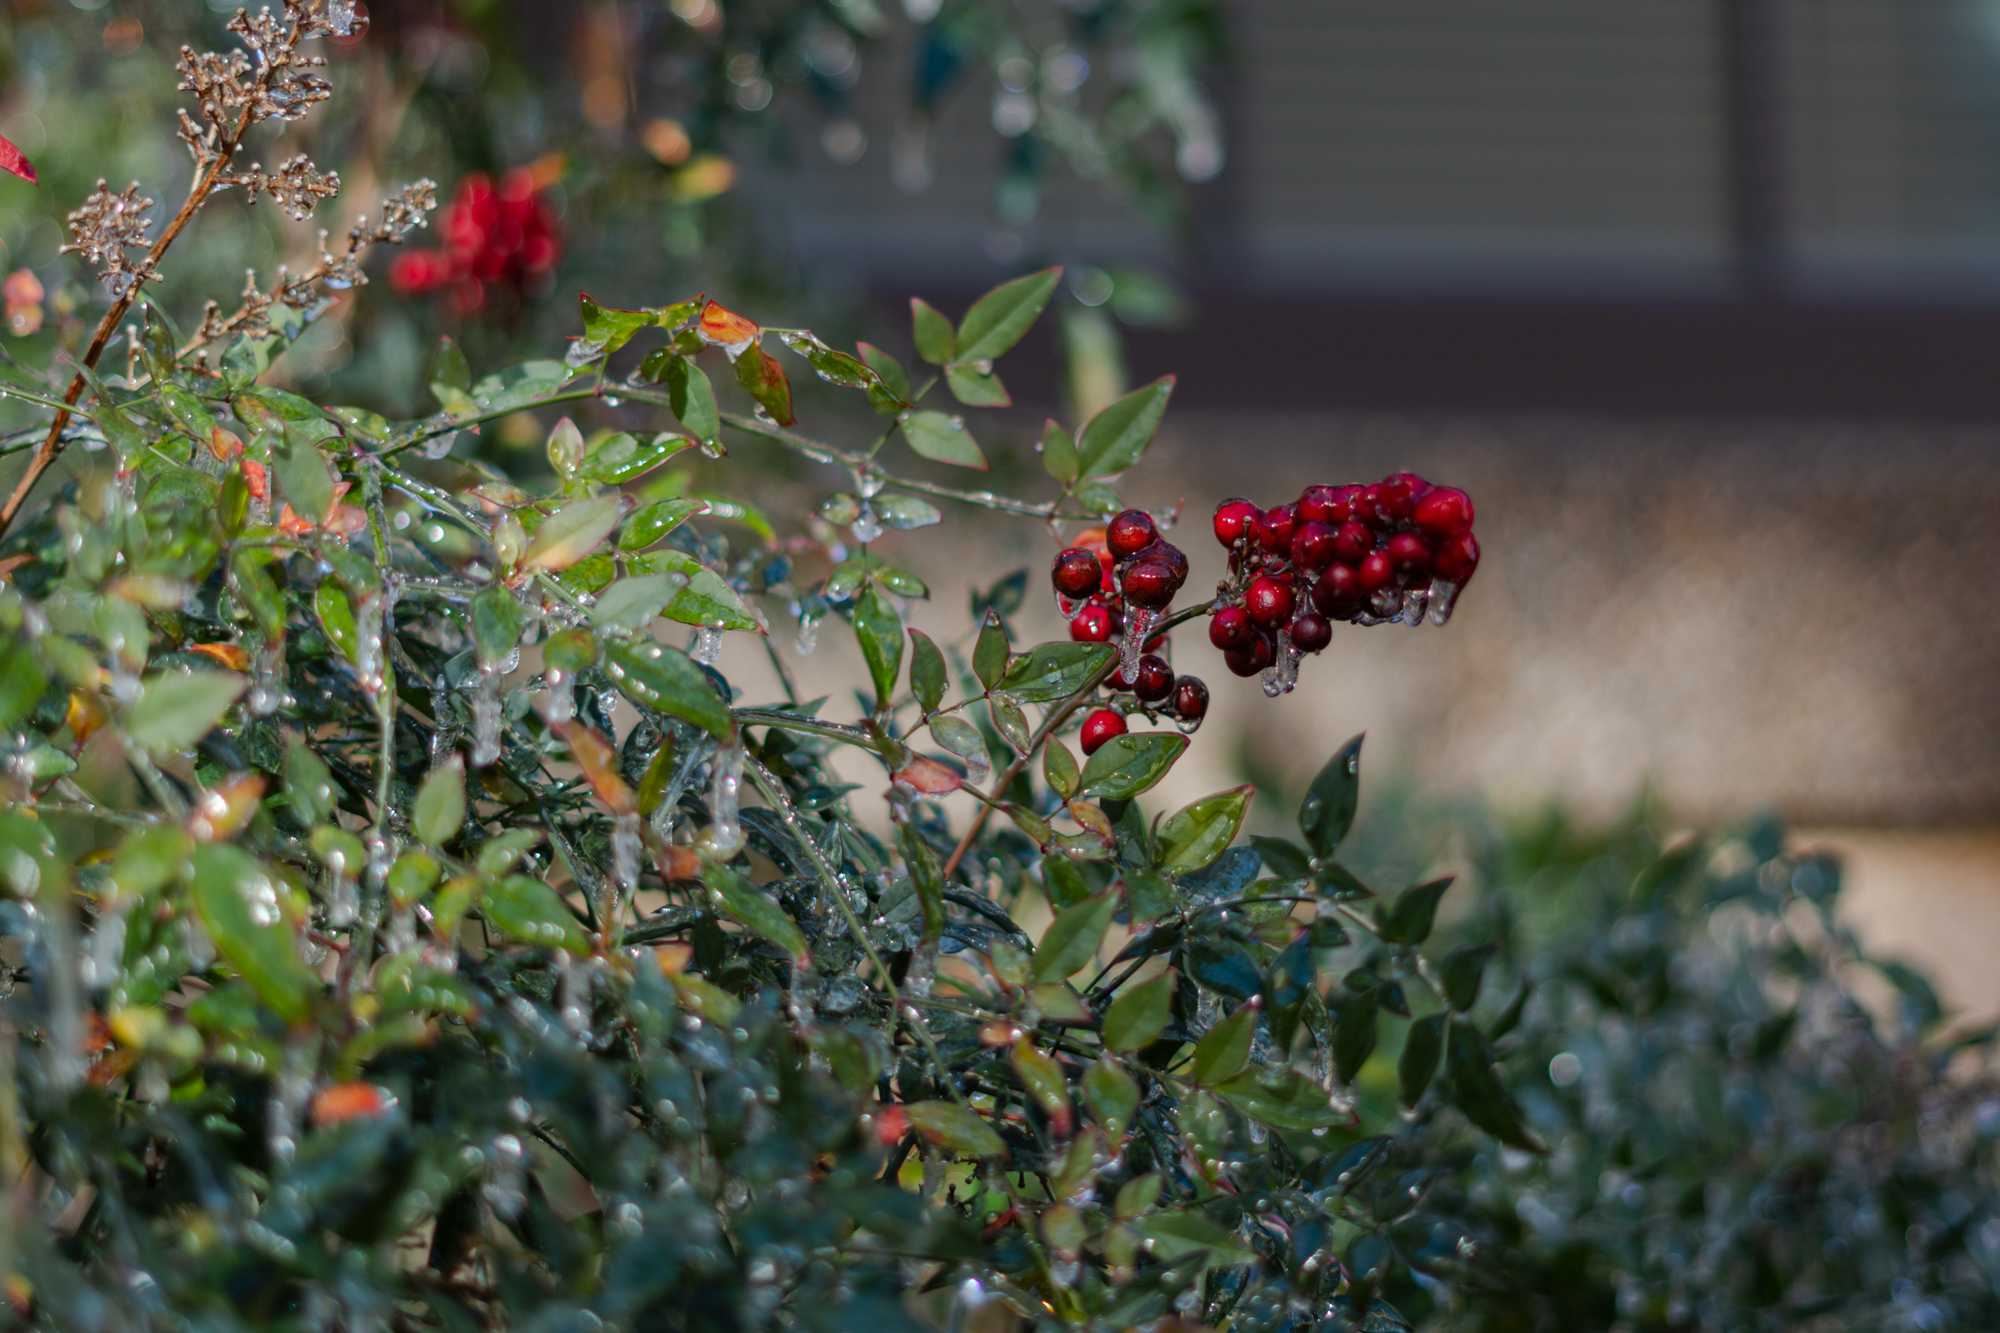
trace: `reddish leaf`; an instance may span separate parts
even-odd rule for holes
[[[756,339],[761,332],[760,325],[723,307],[711,300],[704,306],[699,323],[699,335],[709,343],[726,347],[740,347]]]
[[[772,419],[780,425],[791,425],[794,421],[791,392],[788,381],[781,366],[760,346],[752,346],[736,358],[735,366],[737,379]]]
[[[964,783],[963,776],[946,764],[923,756],[914,756],[907,765],[893,774],[893,780],[910,786],[927,795],[943,795],[958,790]]]
[[[12,174],[32,184],[38,183],[38,176],[33,165],[17,146],[3,136],[0,136],[0,169]]]

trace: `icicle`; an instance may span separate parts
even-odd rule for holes
[[[127,929],[126,913],[129,904],[110,904],[96,922],[80,971],[80,977],[85,989],[99,989],[111,986],[119,976],[122,965]]]
[[[1437,578],[1431,586],[1428,609],[1428,619],[1433,626],[1442,626],[1449,622],[1461,586],[1453,581]]]
[[[58,900],[49,912],[34,904],[24,906],[24,915],[41,923],[40,936],[49,983],[46,994],[49,1009],[47,1066],[53,1085],[60,1090],[72,1089],[85,1078],[84,1050],[86,1035],[81,981],[82,961],[78,956],[69,902],[65,899]]]
[[[391,914],[384,940],[384,951],[389,954],[400,954],[415,947],[416,935],[414,913],[407,907],[398,907]]]
[[[361,599],[360,605],[355,608],[356,636],[354,665],[363,690],[370,695],[378,694],[385,685],[383,666],[384,611],[382,595],[371,593]]]
[[[331,879],[326,896],[326,923],[331,928],[343,928],[353,925],[359,914],[359,897],[358,884],[352,875],[343,869],[333,869],[329,871]]]
[[[1403,590],[1399,618],[1402,623],[1413,628],[1421,626],[1424,622],[1426,608],[1430,594],[1428,587],[1418,587]]]
[[[501,750],[501,718],[500,673],[482,668],[472,694],[473,740],[470,757],[474,768],[489,766],[499,759]]]
[[[698,664],[711,667],[715,666],[719,659],[722,640],[722,631],[720,627],[710,626],[702,626],[697,631],[688,655]]]
[[[743,840],[740,818],[740,788],[745,755],[741,746],[731,746],[720,750],[714,758],[710,804],[711,827],[708,832],[708,843],[719,854],[730,855],[741,849]]]
[[[286,687],[285,645],[282,637],[275,637],[266,641],[258,650],[254,663],[254,683],[248,695],[248,707],[254,716],[269,716],[277,711],[285,701]]]
[[[1073,621],[1088,604],[1089,598],[1077,599],[1072,599],[1063,594],[1057,593],[1057,604],[1059,612],[1065,621]]]
[[[526,1204],[525,1149],[520,1139],[514,1134],[502,1134],[495,1137],[488,1150],[489,1162],[488,1178],[482,1189],[485,1200],[495,1213],[508,1219],[516,1216]]]
[[[556,997],[560,1020],[565,1029],[579,1036],[587,1036],[590,978],[579,960],[564,950],[558,950],[556,956],[557,982]]]
[[[614,893],[607,916],[607,925],[613,925],[621,917],[638,888],[642,855],[641,816],[635,811],[626,811],[615,816],[611,840],[612,866],[611,877]]]
[[[796,651],[801,655],[811,655],[816,648],[823,615],[809,607],[800,612],[796,642]]]
[[[1275,664],[1265,670],[1261,679],[1263,691],[1268,697],[1275,698],[1290,692],[1296,685],[1302,652],[1293,644],[1288,628],[1279,632]]]
[[[1129,604],[1125,609],[1123,633],[1120,643],[1120,660],[1119,673],[1127,680],[1136,681],[1138,677],[1138,665],[1147,641],[1152,635],[1152,628],[1160,619],[1159,610]]]
[[[902,994],[920,999],[930,997],[934,985],[936,964],[935,948],[923,945],[913,952],[900,987]]]
[[[574,695],[566,673],[557,668],[550,668],[545,672],[544,681],[546,687],[541,706],[542,715],[551,727],[558,726],[571,720],[574,716]]]
[[[281,1067],[267,1102],[267,1148],[273,1162],[288,1167],[295,1156],[304,1113],[312,1091],[313,1052],[311,1042],[295,1041],[286,1047]]]

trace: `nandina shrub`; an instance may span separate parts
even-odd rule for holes
[[[1384,1241],[1409,1199],[1355,1187],[1403,1118],[1360,1108],[1352,1084],[1386,1030],[1428,1111],[1536,1151],[1473,1010],[1487,950],[1426,950],[1446,880],[1378,896],[1337,860],[1358,800],[1359,742],[1330,758],[1282,835],[1239,840],[1254,792],[1232,787],[1166,812],[1146,806],[1207,712],[1207,685],[1165,668],[1175,625],[1237,604],[1246,578],[1283,575],[1279,549],[1240,555],[1223,590],[1174,609],[1187,569],[1156,521],[1118,499],[1169,404],[1165,379],[1040,438],[1049,495],[1021,499],[933,480],[924,463],[984,469],[985,452],[937,387],[971,408],[1009,401],[993,363],[1027,334],[1058,282],[1053,269],[1002,284],[958,319],[912,304],[921,384],[879,346],[847,351],[702,300],[582,304],[568,353],[476,377],[448,343],[431,372],[437,410],[413,421],[316,401],[269,382],[297,336],[424,220],[432,189],[414,186],[310,268],[203,311],[187,335],[152,293],[174,238],[215,200],[268,195],[303,215],[338,186],[301,154],[274,171],[241,163],[247,137],[330,96],[311,44],[356,26],[339,0],[292,0],[231,25],[249,52],[183,54],[195,186],[162,228],[139,189],[101,189],[72,216],[73,247],[105,277],[110,301],[74,366],[6,390],[42,416],[5,446],[27,464],[0,517],[1,889],[9,982],[0,1146],[16,1179],[4,1239],[5,1299],[36,1328],[713,1328],[1224,1322],[1243,1327],[1398,1328]],[[953,554],[949,537],[882,540],[972,505],[1109,554],[1095,599],[1117,630],[1035,641],[1051,618],[1020,573],[985,590],[969,623],[930,608],[917,561]],[[803,690],[771,630],[838,620],[872,687],[852,702]],[[762,443],[831,470],[838,483],[781,541],[760,508],[768,478],[727,446]],[[479,427],[527,413],[545,424],[552,481],[526,485],[479,461]],[[793,428],[844,392],[881,415],[857,447]],[[748,699],[717,667],[729,635],[769,654],[776,697]],[[1403,531],[1385,509],[1369,549]]]

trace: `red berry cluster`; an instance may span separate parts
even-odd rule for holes
[[[1480,551],[1472,530],[1475,508],[1465,491],[1433,485],[1414,473],[1399,472],[1371,485],[1310,485],[1295,501],[1264,509],[1240,497],[1223,501],[1215,511],[1212,530],[1230,554],[1230,577],[1211,615],[1208,635],[1233,673],[1245,677],[1266,671],[1265,691],[1273,696],[1293,688],[1300,653],[1317,653],[1329,644],[1334,620],[1362,624],[1446,622],[1458,593],[1476,570]]]
[[[1174,675],[1165,636],[1151,636],[1148,629],[1163,615],[1189,575],[1184,552],[1161,537],[1153,518],[1142,510],[1128,509],[1113,517],[1104,529],[1089,531],[1055,557],[1050,576],[1075,641],[1121,643],[1121,668],[1106,682],[1113,691],[1134,695],[1140,711],[1174,717],[1184,730],[1192,731],[1206,714],[1209,690],[1198,677]],[[1083,724],[1079,743],[1087,755],[1128,729],[1123,712],[1106,706],[1091,713]]]
[[[489,288],[497,287],[516,296],[553,269],[563,249],[555,217],[534,171],[524,167],[511,171],[497,184],[484,173],[466,177],[439,221],[445,248],[405,251],[394,261],[389,274],[393,289],[408,296],[448,291],[455,312],[462,316],[475,314],[487,305]]]

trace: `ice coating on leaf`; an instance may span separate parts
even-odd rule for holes
[[[740,791],[745,754],[740,745],[731,745],[720,750],[714,758],[711,783],[709,844],[718,854],[729,855],[741,849],[744,843],[740,817]]]
[[[612,865],[612,879],[619,893],[621,905],[636,891],[639,882],[642,846],[641,835],[641,818],[635,810],[621,813],[615,817],[611,839]]]
[[[855,542],[866,545],[880,539],[884,530],[871,504],[864,500],[857,517],[849,528]]]
[[[474,732],[469,760],[475,768],[490,766],[499,759],[501,748],[501,715],[500,674],[496,671],[482,669],[476,681],[470,698]]]

